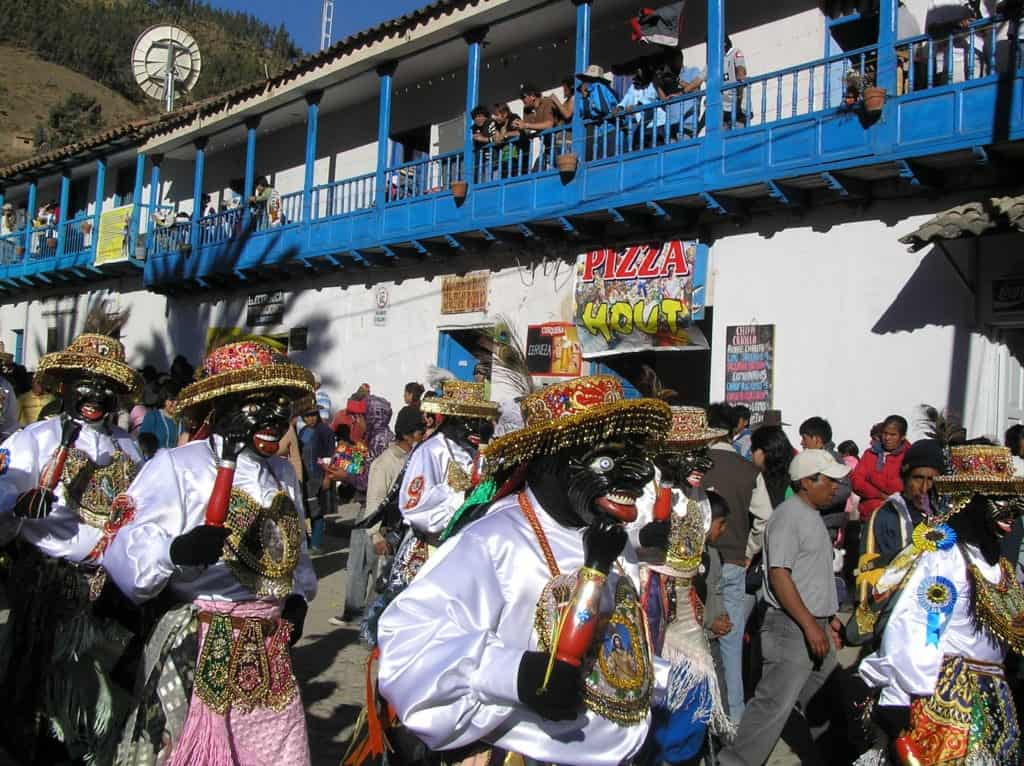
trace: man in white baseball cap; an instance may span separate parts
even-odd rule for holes
[[[836,667],[836,637],[842,625],[834,618],[839,606],[833,574],[832,542],[820,512],[832,504],[838,481],[849,474],[850,468],[838,462],[826,450],[808,449],[795,456],[789,470],[794,494],[771,513],[764,535],[764,596],[768,606],[761,630],[763,661],[762,675],[753,699],[748,703],[733,744],[719,755],[722,766],[762,763],[767,759],[778,740],[794,705],[799,701],[803,709]]]

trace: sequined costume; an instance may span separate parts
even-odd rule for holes
[[[668,666],[655,661],[638,593],[638,568],[633,549],[628,543],[605,576],[585,566],[585,525],[562,522],[539,500],[537,487],[530,479],[492,504],[487,514],[465,527],[432,555],[412,582],[388,607],[379,620],[380,691],[404,725],[447,763],[521,763],[609,765],[626,763],[639,752],[649,733],[652,701],[665,690]],[[650,400],[623,402],[621,387],[613,379],[599,376],[554,385],[524,399],[525,428],[491,442],[484,455],[495,472],[568,450],[584,450],[614,432],[618,437],[663,435],[669,422],[667,406]],[[594,600],[568,609],[574,623],[594,627],[594,636],[581,660],[582,703],[565,721],[544,714],[521,697],[525,661],[563,647],[562,615],[583,581],[594,582]],[[566,493],[558,478],[549,478],[544,490]],[[598,467],[611,471],[615,460],[604,457]]]
[[[65,415],[32,424],[10,436],[0,447],[0,539],[12,564],[5,583],[10,606],[9,631],[3,641],[0,691],[9,711],[1,727],[8,748],[30,761],[50,737],[59,741],[70,757],[109,763],[128,702],[126,694],[109,677],[132,635],[114,616],[125,617],[113,609],[116,594],[106,587],[102,564],[106,547],[126,519],[115,498],[127,488],[136,475],[142,458],[130,435],[103,419],[86,425]],[[107,336],[82,335],[65,351],[42,358],[39,368],[63,381],[93,363],[100,371],[97,375],[132,392],[136,387],[136,374],[125,364],[122,345]],[[77,430],[55,485],[48,515],[28,519],[15,512],[20,499],[37,490],[52,469],[67,426]],[[102,593],[102,611],[96,611]]]
[[[1008,648],[1024,650],[1024,593],[1006,560],[991,552],[984,554],[980,539],[958,539],[959,513],[980,517],[990,511],[992,499],[1020,496],[1024,483],[1012,477],[1009,450],[996,447],[951,448],[951,472],[935,480],[946,514],[915,527],[910,545],[893,559],[871,590],[871,602],[857,611],[862,629],[881,631],[879,648],[861,661],[858,671],[864,682],[878,690],[878,708],[909,708],[909,726],[895,742],[913,753],[921,764],[1020,764],[1022,755],[1019,724],[1003,666]],[[884,755],[868,753],[861,762],[884,763]],[[965,526],[973,535],[978,527]]]
[[[125,727],[116,762],[120,766],[158,764],[203,766],[308,764],[310,758],[302,704],[289,653],[292,624],[282,617],[283,604],[296,593],[308,602],[316,595],[317,581],[306,546],[300,489],[289,461],[244,448],[235,458],[224,526],[228,533],[215,563],[196,567],[174,563],[174,541],[210,522],[208,505],[223,467],[224,436],[216,434],[158,454],[146,465],[126,494],[135,519],[123,528],[106,553],[107,570],[120,589],[137,604],[161,600],[178,605],[163,615],[147,644],[142,668],[136,679],[137,706]],[[218,372],[208,358],[204,367],[210,375],[233,375],[234,382],[275,376],[275,385],[298,387],[308,375],[308,393],[312,393],[312,376],[253,350],[238,361],[221,359],[228,372]],[[237,375],[238,370],[254,370],[252,377]],[[188,387],[181,393],[184,401],[195,389]]]

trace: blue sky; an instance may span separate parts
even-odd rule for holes
[[[231,10],[248,12],[275,26],[284,23],[298,45],[306,52],[317,50],[320,44],[320,26],[321,0],[208,0],[213,6]],[[404,14],[428,4],[431,0],[334,0],[333,41]]]

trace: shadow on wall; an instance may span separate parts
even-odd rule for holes
[[[965,413],[968,388],[968,376],[972,333],[980,333],[1006,346],[1012,356],[1018,361],[1024,363],[1024,332],[1018,331],[1003,332],[995,336],[976,322],[976,295],[960,278],[939,247],[933,247],[900,291],[893,302],[872,327],[872,332],[879,334],[911,332],[930,326],[950,327],[954,330],[950,361],[949,387],[946,408],[953,413]],[[977,254],[969,253],[966,258],[976,258]]]

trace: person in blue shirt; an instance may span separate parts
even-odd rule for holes
[[[609,83],[611,77],[602,67],[592,64],[585,71],[575,75],[579,83],[577,88],[580,114],[587,127],[588,141],[587,160],[599,160],[614,155],[614,124],[608,120],[619,100]]]
[[[168,449],[177,447],[180,434],[180,424],[167,412],[167,404],[173,393],[165,381],[158,389],[157,405],[146,414],[141,423],[139,429],[139,434],[150,433],[157,439],[159,447]]]

